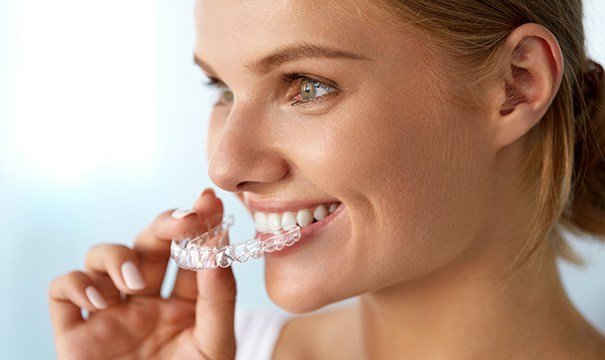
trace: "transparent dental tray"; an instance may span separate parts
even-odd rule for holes
[[[234,215],[229,215],[222,218],[221,222],[207,231],[201,234],[190,234],[177,238],[173,238],[171,243],[170,254],[180,268],[191,270],[211,269],[219,267],[226,268],[237,262],[243,263],[251,259],[260,259],[266,253],[282,250],[286,246],[290,246],[297,242],[301,236],[300,226],[296,225],[288,226],[276,231],[268,231],[259,233],[253,238],[243,242],[238,242],[231,244],[226,243],[225,236],[230,228],[234,223]],[[219,244],[214,246],[204,245],[210,242]]]

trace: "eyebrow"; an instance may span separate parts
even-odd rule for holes
[[[254,74],[263,75],[267,73],[273,68],[285,63],[307,58],[326,58],[333,59],[340,58],[358,60],[372,60],[363,55],[344,50],[338,49],[316,44],[306,43],[298,44],[288,45],[278,49],[258,60],[254,61],[250,61],[246,63],[246,68]],[[210,73],[216,74],[216,72],[205,62],[194,53],[194,63],[204,70]]]

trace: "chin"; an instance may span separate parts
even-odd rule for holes
[[[289,313],[296,314],[302,314],[318,310],[325,306],[339,300],[332,298],[332,294],[323,291],[313,284],[303,280],[299,281],[277,281],[274,279],[266,279],[266,288],[269,298],[278,306]]]
[[[292,277],[284,276],[271,277],[269,273],[265,273],[265,284],[267,293],[272,302],[282,309],[290,313],[299,315],[319,310],[331,304],[335,303],[360,295],[365,291],[363,287],[338,287],[334,285],[339,281],[333,279],[315,279],[315,281],[310,277],[293,282]],[[347,280],[340,283],[346,283],[351,284]]]

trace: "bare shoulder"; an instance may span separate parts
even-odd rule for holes
[[[326,358],[335,359],[333,355],[338,354],[343,359],[352,359],[357,350],[353,347],[356,343],[351,335],[357,333],[358,320],[356,307],[349,305],[307,315],[303,315],[292,318],[284,324],[277,340],[273,355],[273,360],[322,359]]]

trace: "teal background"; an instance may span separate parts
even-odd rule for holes
[[[214,96],[201,86],[202,75],[192,64],[194,34],[192,0],[178,1],[109,0],[101,2],[66,0],[0,0],[0,275],[0,359],[43,359],[55,357],[47,305],[47,287],[53,277],[81,267],[88,248],[98,242],[128,243],[161,212],[169,208],[190,205],[205,187],[213,186],[225,204],[225,212],[235,214],[236,222],[231,232],[232,240],[250,238],[254,231],[253,221],[235,196],[216,188],[208,178],[205,145],[207,119]],[[579,269],[564,263],[560,264],[563,281],[574,303],[601,331],[605,331],[605,247],[594,242],[574,240],[573,245],[590,261],[587,268]],[[238,307],[275,308],[264,291],[262,261],[251,261],[234,267],[238,285]],[[605,64],[605,36],[601,30],[605,24],[605,4],[600,0],[587,1],[587,29],[590,54]]]

